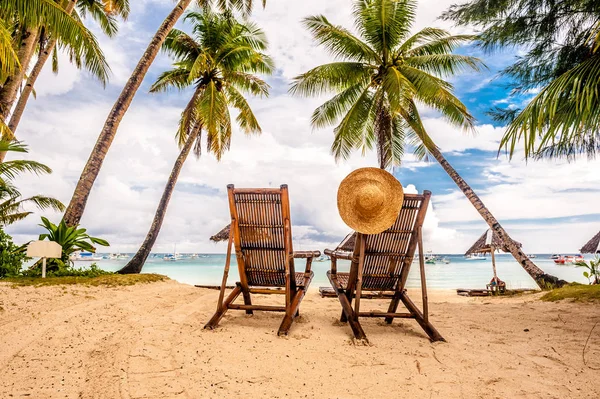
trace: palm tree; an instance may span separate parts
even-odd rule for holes
[[[126,20],[130,11],[129,6],[129,0],[76,0],[67,2],[64,11],[71,16],[77,6],[76,17],[79,19],[88,15],[98,23],[103,31],[107,36],[112,37],[117,33],[118,29],[116,16]],[[46,62],[52,54],[53,60],[53,70],[56,74],[58,65],[57,60],[57,50],[61,45],[58,37],[51,37],[46,43],[42,45],[36,62],[27,77],[26,83],[22,90],[15,107],[11,115],[8,127],[14,135],[18,126],[30,95],[33,91],[34,85]],[[72,52],[71,59],[77,61],[77,55]],[[0,154],[0,162],[4,159],[3,154]],[[103,77],[101,74],[100,78],[102,81]]]
[[[600,21],[593,28],[588,41],[589,57],[557,77],[544,87],[510,123],[500,143],[500,148],[505,147],[512,159],[518,141],[523,140],[525,157],[564,157],[571,158],[578,154],[586,154],[593,158],[600,149],[600,97],[597,92],[600,85]]]
[[[4,227],[29,216],[32,212],[25,209],[25,206],[32,205],[41,210],[48,209],[53,209],[59,211],[64,211],[64,205],[59,201],[53,198],[41,195],[35,195],[23,198],[13,181],[22,173],[27,172],[39,174],[48,174],[53,171],[47,166],[36,161],[24,160],[12,160],[0,164],[0,227]],[[24,144],[8,141],[0,141],[0,151],[8,151],[22,153],[27,153],[27,148]]]
[[[0,38],[0,54],[9,54],[12,50],[16,55],[16,59],[11,55],[12,63],[0,66],[0,119],[4,124],[18,94],[18,90],[22,82],[38,42],[43,39],[42,34],[58,38],[84,63],[87,69],[104,81],[107,80],[109,68],[94,36],[81,22],[68,14],[54,0],[3,0],[0,10]],[[10,33],[12,40],[7,42],[6,31]]]
[[[156,56],[167,35],[188,6],[192,0],[179,0],[177,5],[162,23],[142,57],[137,65],[110,112],[94,147],[80,177],[64,216],[67,225],[78,225],[82,216],[93,185],[100,171],[105,157],[116,134],[121,121],[127,111],[149,68]],[[252,10],[253,0],[196,0],[199,5],[207,9],[214,1],[220,9],[236,9],[241,10],[246,14]],[[265,5],[266,0],[261,2]]]
[[[160,230],[169,202],[182,167],[193,146],[196,156],[200,155],[202,144],[202,131],[206,136],[207,151],[214,154],[218,160],[230,147],[232,124],[229,109],[234,107],[238,112],[236,122],[245,134],[261,133],[261,129],[243,93],[261,96],[268,96],[268,85],[252,73],[271,73],[273,69],[272,60],[262,52],[268,47],[264,33],[251,22],[238,22],[228,13],[220,14],[205,10],[201,12],[189,12],[184,19],[193,23],[192,36],[175,29],[169,34],[163,47],[175,59],[174,68],[161,74],[149,91],[156,93],[175,88],[180,91],[193,86],[191,98],[182,113],[176,138],[181,149],[168,180],[149,231],[141,247],[120,273],[139,273],[152,249]]]
[[[361,0],[355,2],[354,10],[355,24],[358,36],[343,27],[333,25],[322,15],[305,18],[304,23],[315,39],[340,61],[319,66],[295,78],[290,92],[307,96],[321,95],[333,91],[336,95],[315,110],[312,116],[312,127],[319,128],[335,125],[332,152],[336,160],[348,158],[352,150],[360,149],[364,152],[376,146],[380,168],[400,165],[407,143],[412,145],[416,156],[421,159],[429,155],[435,158],[468,198],[491,228],[501,237],[513,255],[539,285],[558,280],[547,275],[526,257],[474,192],[445,159],[424,128],[418,111],[417,102],[436,110],[451,123],[467,130],[473,130],[474,119],[461,101],[452,94],[452,85],[443,79],[466,69],[478,70],[482,64],[474,57],[450,54],[456,47],[472,39],[472,36],[452,36],[442,29],[426,28],[411,36],[409,32],[415,18],[416,2],[412,0]]]

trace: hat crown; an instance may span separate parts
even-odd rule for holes
[[[371,213],[378,210],[383,204],[384,200],[384,193],[378,185],[366,185],[361,187],[357,190],[356,201],[356,206],[359,211],[366,213]]]

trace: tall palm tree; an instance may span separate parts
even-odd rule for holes
[[[163,47],[175,59],[174,68],[161,74],[149,91],[156,93],[175,88],[180,91],[193,86],[191,98],[182,113],[176,138],[181,149],[168,180],[149,231],[141,247],[120,273],[139,273],[157,238],[172,194],[183,165],[193,146],[196,156],[200,155],[202,144],[202,131],[206,136],[207,151],[214,154],[218,160],[230,147],[232,124],[229,109],[234,107],[238,112],[236,122],[245,134],[259,134],[261,129],[243,93],[261,96],[268,96],[268,85],[253,73],[270,74],[274,68],[270,58],[262,52],[267,49],[267,41],[263,32],[250,21],[238,22],[228,13],[219,14],[206,10],[202,12],[189,12],[184,19],[193,23],[192,36],[178,30],[172,30]]]
[[[64,45],[69,47],[85,65],[87,69],[105,81],[108,76],[109,68],[94,36],[79,20],[72,17],[53,0],[3,0],[0,9],[0,35],[5,37],[7,29],[10,33],[12,38],[11,45],[16,55],[17,67],[13,64],[0,67],[2,78],[0,82],[0,120],[5,122],[15,100],[22,82],[38,43],[44,34],[59,38]],[[9,53],[7,40],[0,40],[0,53]],[[12,69],[13,73],[6,73],[7,69]]]
[[[70,15],[76,10],[75,16],[78,20],[84,17],[89,16],[96,21],[107,36],[112,37],[117,33],[118,29],[117,18],[127,19],[129,12],[129,0],[74,0],[68,1],[64,9],[66,13]],[[34,89],[34,85],[46,62],[52,56],[53,61],[52,64],[53,70],[56,74],[58,68],[57,57],[57,49],[61,47],[58,37],[51,37],[46,42],[41,44],[37,60],[27,77],[26,83],[22,89],[19,97],[14,109],[11,114],[8,127],[14,135],[20,121],[30,95]],[[77,62],[78,60],[77,54],[71,54],[71,59]],[[0,162],[4,159],[3,154],[0,154]]]
[[[539,285],[545,285],[547,281],[556,282],[556,278],[547,275],[526,257],[474,192],[445,159],[423,126],[417,104],[423,104],[440,112],[450,123],[468,130],[473,129],[474,120],[464,104],[452,94],[452,85],[443,79],[466,69],[477,70],[483,65],[478,59],[450,53],[459,45],[471,40],[471,36],[453,36],[441,29],[425,28],[410,37],[409,33],[415,18],[416,0],[360,0],[355,2],[354,11],[355,25],[358,35],[342,27],[333,25],[322,15],[305,18],[304,23],[315,39],[340,61],[319,66],[295,78],[290,92],[302,95],[320,95],[334,91],[336,95],[315,110],[312,116],[312,126],[318,128],[335,125],[332,152],[336,159],[348,158],[352,150],[360,149],[364,152],[376,146],[380,168],[401,164],[407,142],[412,146],[417,157],[421,159],[429,155],[435,158],[468,198],[491,228],[502,238],[513,255]]]
[[[130,105],[149,68],[156,56],[165,38],[192,0],[179,0],[177,5],[162,23],[142,57],[137,65],[110,112],[94,147],[80,177],[64,216],[66,223],[71,226],[78,224],[82,216],[93,185],[99,173],[105,158],[117,132],[119,125]],[[246,14],[252,10],[254,0],[195,0],[200,6],[209,7],[214,2],[220,9],[234,9],[241,10]],[[261,2],[265,5],[266,0]]]
[[[33,205],[41,210],[50,209],[60,211],[64,211],[64,205],[59,201],[53,198],[42,195],[35,195],[28,197],[23,197],[14,182],[19,175],[26,172],[38,174],[48,174],[53,171],[47,166],[38,162],[29,160],[12,160],[0,164],[0,227],[4,227],[29,216],[32,212],[24,207]],[[10,141],[0,141],[0,150],[21,153],[27,153],[27,147],[23,144]]]

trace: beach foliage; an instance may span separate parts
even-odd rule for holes
[[[588,261],[584,261],[576,262],[574,266],[586,268],[587,270],[584,271],[583,274],[588,280],[590,284],[600,284],[600,257],[596,256],[596,258]]]
[[[442,17],[463,25],[470,25],[481,31],[477,37],[478,44],[487,51],[509,48],[520,52],[513,64],[500,72],[512,80],[512,96],[534,95],[522,109],[509,109],[495,108],[489,113],[497,120],[510,123],[500,145],[512,157],[517,149],[517,143],[522,142],[526,157],[572,157],[578,154],[586,154],[592,158],[600,148],[600,98],[596,90],[600,82],[600,3],[596,0],[494,0],[473,0],[466,3],[452,6]]]
[[[34,206],[41,210],[46,210],[48,209],[60,211],[64,211],[64,206],[59,200],[42,195],[36,195],[23,197],[17,187],[15,181],[22,173],[33,173],[39,175],[50,174],[52,171],[49,167],[41,163],[30,160],[13,160],[0,163],[0,226],[6,226],[23,219],[33,213],[25,208],[29,206]],[[0,141],[0,152],[5,151],[20,153],[27,153],[27,146],[21,143],[9,141]]]
[[[550,291],[541,297],[541,300],[551,302],[568,299],[577,302],[600,302],[600,284],[592,285],[586,285],[573,283]]]
[[[0,228],[0,278],[13,276],[17,276],[20,274],[23,264],[29,259],[24,251],[24,247],[15,245],[12,240],[12,237]]]
[[[99,238],[90,236],[85,229],[78,226],[67,226],[64,220],[61,220],[59,224],[55,224],[51,222],[46,218],[42,217],[42,224],[39,225],[47,230],[47,233],[39,234],[39,240],[47,240],[57,242],[62,248],[62,257],[59,259],[47,259],[47,268],[48,272],[53,272],[62,271],[67,273],[69,268],[73,263],[70,259],[70,255],[77,251],[96,252],[94,244],[104,246],[110,245],[106,240]]]
[[[315,129],[334,125],[334,140],[331,150],[337,160],[348,158],[353,150],[360,150],[364,153],[376,146],[380,167],[384,168],[400,164],[407,144],[411,146],[417,159],[424,159],[435,145],[424,128],[419,111],[420,106],[434,108],[452,124],[466,130],[473,130],[474,119],[465,106],[452,92],[454,86],[444,79],[466,70],[479,71],[483,65],[477,58],[452,53],[456,48],[472,39],[471,35],[452,35],[443,29],[425,28],[412,35],[410,33],[414,23],[417,4],[414,0],[367,0],[354,2],[355,31],[333,24],[323,14],[304,18],[303,23],[318,44],[325,48],[337,61],[314,68],[296,77],[290,91],[294,94],[306,96],[320,96],[332,92],[336,95],[313,111],[311,124]]]
[[[52,276],[44,278],[36,277],[12,277],[1,280],[10,283],[15,287],[22,286],[33,286],[37,287],[44,286],[70,285],[93,286],[109,287],[128,286],[132,285],[157,282],[169,280],[167,276],[156,274],[144,274],[122,275],[111,273],[106,274],[82,276]]]

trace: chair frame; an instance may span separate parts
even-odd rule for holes
[[[414,318],[427,334],[431,341],[446,341],[429,321],[428,312],[428,301],[426,285],[425,268],[422,235],[422,227],[431,195],[431,191],[424,191],[422,195],[405,194],[405,198],[420,199],[421,203],[417,213],[415,222],[402,268],[396,284],[394,290],[382,290],[382,294],[391,292],[391,300],[387,312],[374,311],[366,312],[360,312],[360,306],[362,290],[363,270],[365,261],[366,235],[359,233],[357,235],[353,253],[337,250],[327,250],[323,252],[331,258],[331,270],[328,277],[333,288],[342,306],[341,322],[348,322],[356,339],[368,341],[367,337],[359,321],[359,317],[384,317],[387,324],[391,324],[394,318]],[[422,299],[423,307],[422,312],[408,296],[405,286],[417,246],[419,251],[419,261]],[[347,286],[345,288],[337,276],[337,259],[351,260],[351,264]],[[400,301],[401,301],[410,313],[396,313]],[[351,305],[354,298],[354,306]]]
[[[278,335],[287,335],[295,318],[299,315],[299,306],[307,291],[313,276],[311,269],[313,258],[321,255],[320,251],[293,251],[292,243],[290,209],[288,189],[287,185],[281,185],[279,189],[265,188],[236,188],[231,183],[227,188],[231,219],[231,223],[227,251],[227,256],[217,306],[217,311],[203,328],[212,330],[217,327],[220,320],[229,309],[244,310],[251,315],[254,310],[286,312],[278,331]],[[235,193],[260,194],[280,194],[284,234],[285,268],[285,286],[271,286],[249,285],[246,270],[245,258],[241,243],[241,234],[239,226],[235,198]],[[252,305],[251,294],[285,294],[285,306],[261,305]],[[235,250],[240,280],[225,299],[225,293],[231,260],[232,247]],[[303,286],[297,286],[294,259],[306,259],[306,265],[303,278]],[[241,293],[245,304],[235,304],[234,302]]]

